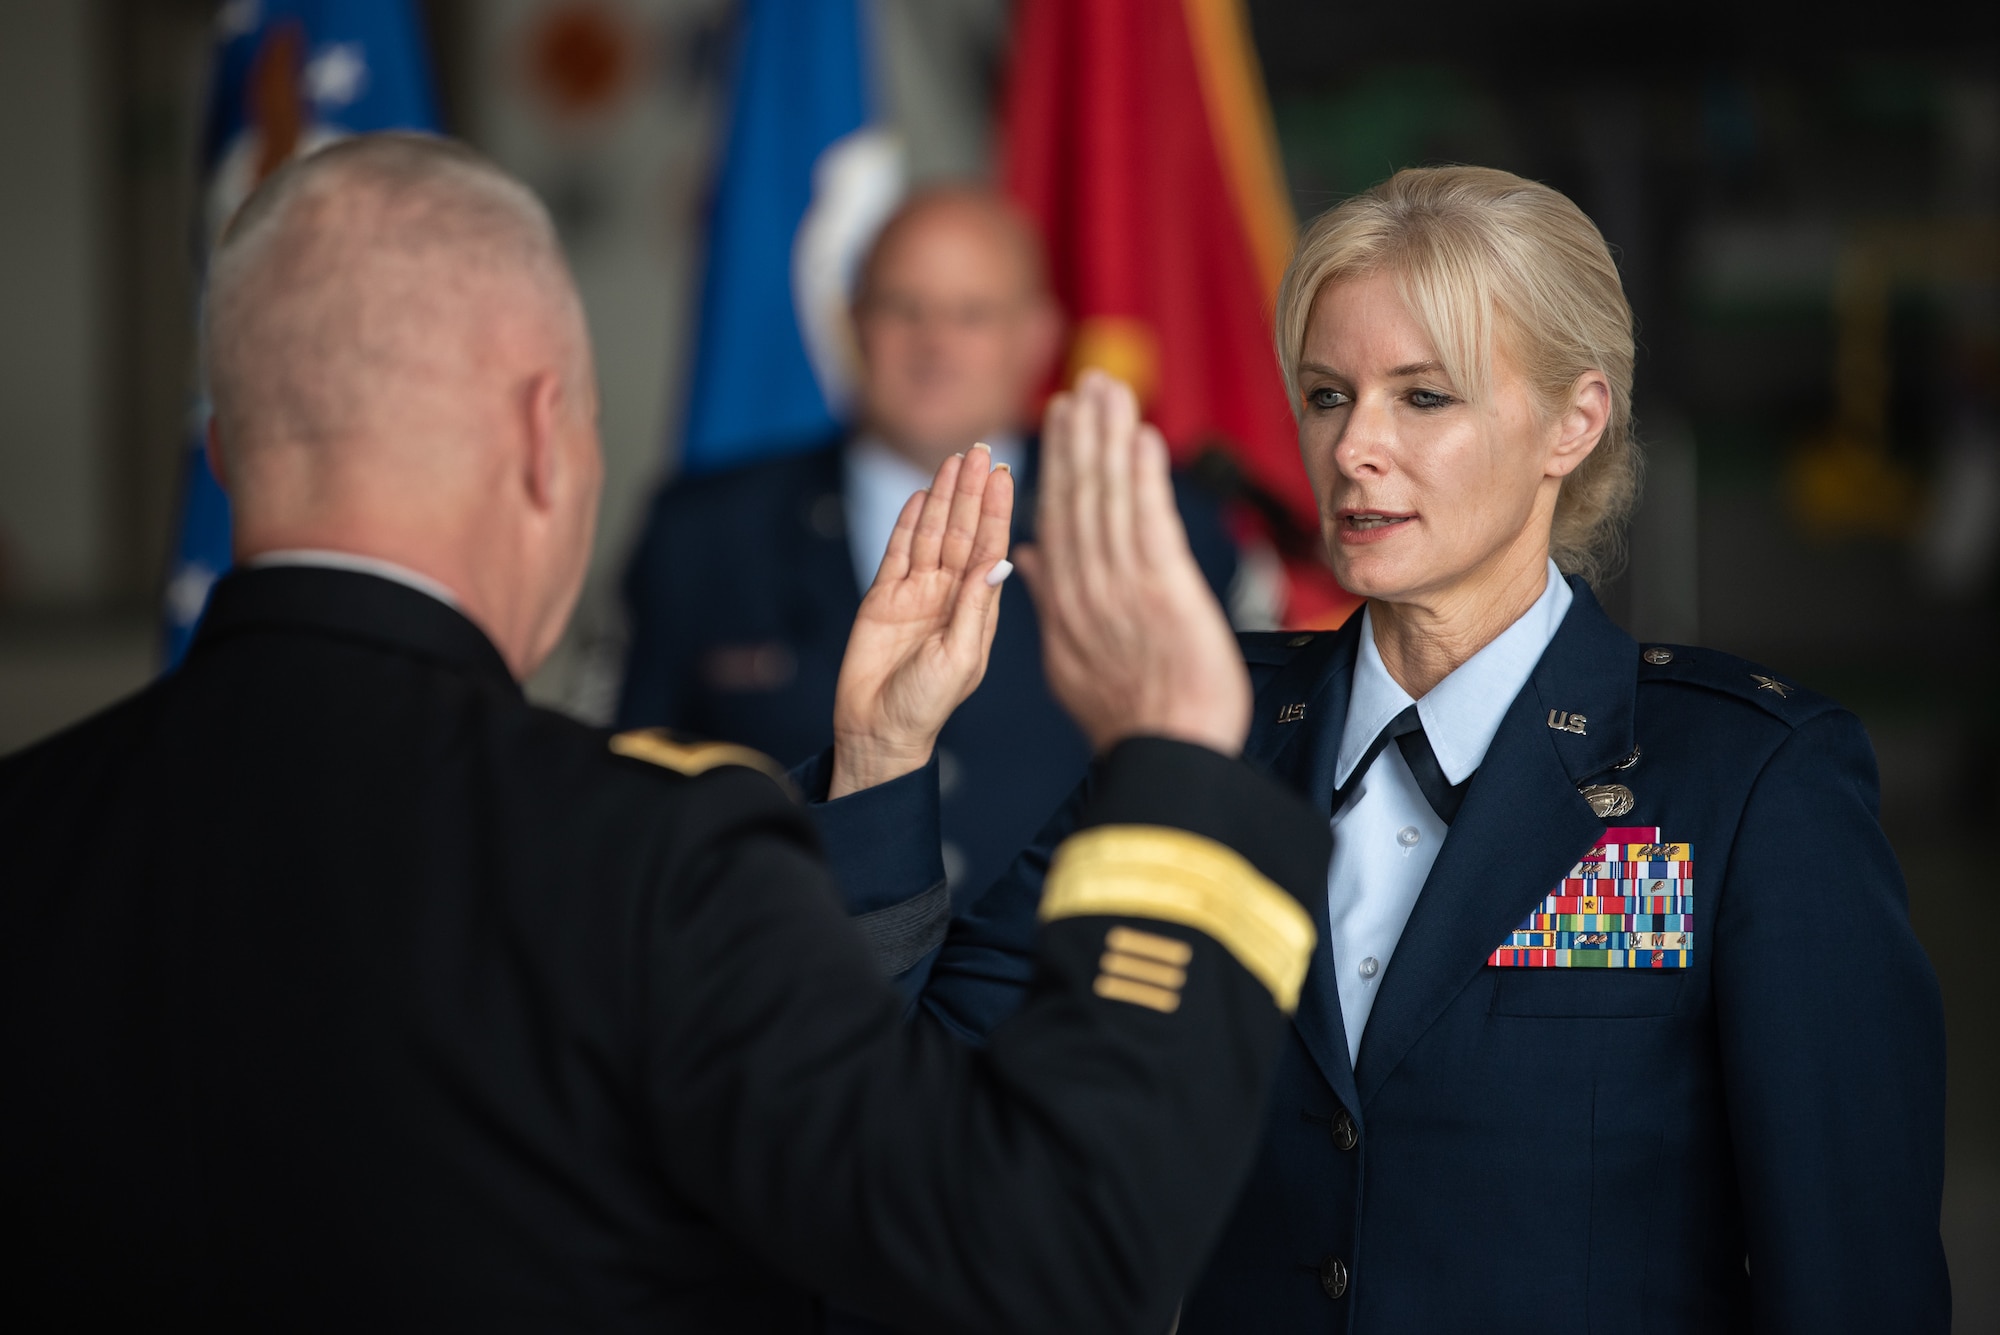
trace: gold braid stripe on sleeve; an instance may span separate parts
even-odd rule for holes
[[[1294,898],[1262,874],[1246,858],[1219,842],[1174,827],[1135,825],[1094,826],[1069,838],[1057,850],[1047,878],[1039,915],[1043,921],[1082,916],[1134,917],[1178,924],[1199,931],[1220,943],[1268,989],[1283,1012],[1293,1013],[1317,936],[1311,918]]]

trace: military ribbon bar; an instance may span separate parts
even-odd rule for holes
[[[1658,827],[1607,828],[1593,847],[1487,959],[1490,966],[1520,968],[1685,968],[1694,948],[1694,886],[1690,845],[1662,841]]]

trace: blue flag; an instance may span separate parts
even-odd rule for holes
[[[847,407],[852,355],[845,307],[855,261],[902,191],[901,158],[893,136],[875,126],[865,0],[745,0],[741,11],[733,100],[711,210],[696,348],[680,462],[683,473],[706,472],[823,443]]]
[[[439,124],[420,30],[409,0],[227,0],[218,10],[212,84],[203,139],[204,204],[198,249],[203,258],[237,207],[262,179],[283,162],[347,135],[394,128],[435,131]],[[214,581],[230,566],[231,543],[228,501],[207,467],[203,447],[208,415],[206,400],[196,406],[184,462],[178,535],[164,596],[164,660],[170,669],[186,652]]]

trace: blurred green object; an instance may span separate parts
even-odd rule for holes
[[[1358,193],[1404,167],[1429,162],[1456,160],[1500,166],[1513,156],[1506,151],[1503,112],[1462,73],[1452,66],[1419,64],[1403,66],[1374,66],[1348,86],[1335,91],[1275,101],[1273,112],[1288,173],[1302,218],[1316,214],[1341,198]]]

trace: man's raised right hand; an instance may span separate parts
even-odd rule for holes
[[[1156,429],[1140,422],[1135,398],[1127,386],[1098,372],[1086,372],[1073,392],[1052,398],[1044,421],[1036,545],[1016,552],[1040,615],[1046,672],[1052,691],[1101,754],[1127,737],[1156,736],[1192,742],[1232,756],[1239,754],[1248,734],[1252,698],[1248,675],[1226,617],[1193,558],[1175,501],[1166,444]]]

